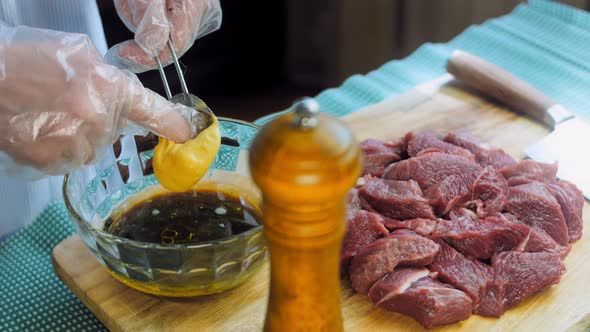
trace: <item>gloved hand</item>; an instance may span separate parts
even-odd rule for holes
[[[167,41],[171,39],[178,57],[182,55],[193,45],[195,40],[218,29],[221,24],[222,14],[219,0],[114,0],[116,10],[128,29],[135,33],[135,38],[116,45],[110,49],[105,57],[106,61],[120,68],[125,68],[134,72],[139,73],[156,68],[155,56],[159,55],[164,66],[172,62],[170,53],[166,45]]]
[[[186,141],[193,135],[193,128],[184,118],[194,110],[178,104],[172,104],[157,94],[145,88],[134,75],[104,63],[99,53],[86,35],[38,29],[23,26],[10,27],[0,21],[0,152],[7,154],[19,165],[8,165],[0,153],[0,168],[9,173],[22,166],[32,166],[46,174],[61,174],[91,162],[101,156],[103,150],[117,139],[129,121],[174,141]]]

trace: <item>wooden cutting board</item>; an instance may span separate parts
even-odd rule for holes
[[[72,236],[58,245],[53,252],[53,262],[56,273],[80,300],[112,331],[261,331],[266,308],[269,271],[267,265],[250,280],[236,289],[222,294],[189,299],[170,299],[143,294],[127,287],[113,279],[96,261],[77,236]],[[390,139],[399,137],[409,130],[430,129],[442,134],[454,129],[467,128],[494,146],[501,147],[516,158],[523,158],[523,148],[548,134],[544,128],[522,117],[516,115],[460,86],[445,76],[394,98],[361,110],[344,118],[360,139],[369,138]],[[584,209],[585,236],[576,243],[565,261],[568,270],[561,283],[527,300],[497,319],[485,318],[475,315],[463,322],[436,329],[442,331],[588,331],[590,326],[590,207],[587,203]],[[345,281],[342,292],[342,307],[345,330],[350,331],[422,331],[422,327],[411,318],[377,308],[364,296],[355,294]]]

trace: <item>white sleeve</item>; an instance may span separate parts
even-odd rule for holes
[[[90,0],[0,0],[0,18],[12,26],[19,25],[25,25],[40,28],[88,34],[102,55],[107,52],[107,45],[98,8],[96,1]],[[11,233],[28,224],[43,211],[49,202],[62,199],[61,190],[63,176],[46,178],[36,181],[29,182],[19,179],[11,178],[0,174],[0,234],[0,239],[7,234]]]
[[[40,28],[88,34],[101,54],[104,55],[108,49],[98,8],[96,1],[92,0],[0,0],[0,19],[2,19],[11,25],[25,25]]]

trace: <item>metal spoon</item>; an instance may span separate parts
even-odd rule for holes
[[[180,83],[182,92],[172,96],[170,88],[161,62],[158,56],[154,57],[155,60],[158,66],[158,70],[160,74],[167,98],[172,102],[181,104],[193,108],[196,112],[191,113],[189,121],[193,126],[195,136],[210,126],[213,122],[212,112],[206,104],[199,98],[193,94],[189,93],[179,61],[171,40],[168,40],[167,44],[173,59],[174,64]]]

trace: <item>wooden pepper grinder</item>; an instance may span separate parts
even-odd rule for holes
[[[342,331],[342,321],[340,305],[339,255],[345,227],[346,194],[359,177],[361,165],[359,147],[351,132],[342,122],[330,116],[319,113],[319,104],[313,99],[307,98],[294,105],[294,111],[283,115],[264,126],[255,139],[250,150],[250,167],[253,178],[263,193],[264,233],[268,241],[271,260],[271,279],[269,300],[264,331]]]

